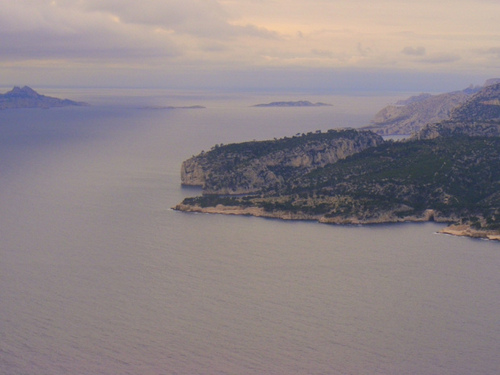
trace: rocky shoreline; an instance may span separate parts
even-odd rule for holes
[[[181,203],[171,208],[174,210],[185,212],[214,214],[235,215],[259,217],[286,220],[309,221],[315,221],[326,224],[349,225],[384,224],[410,222],[425,222],[434,221],[442,223],[449,223],[453,221],[449,218],[435,218],[433,210],[426,210],[422,216],[409,216],[401,218],[389,214],[370,219],[362,220],[356,217],[326,217],[322,215],[312,215],[282,211],[266,211],[260,207],[251,207],[227,206],[220,204],[214,207],[202,207],[198,205],[190,205]],[[500,241],[500,233],[495,231],[477,230],[468,225],[451,224],[451,225],[439,231],[438,233],[475,238]]]
[[[439,233],[452,235],[457,236],[462,236],[483,239],[493,240],[500,241],[500,233],[493,231],[481,230],[477,230],[468,225],[463,225],[453,224],[439,231]]]

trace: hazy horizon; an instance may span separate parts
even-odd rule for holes
[[[3,41],[0,47],[0,81],[2,86],[60,87],[165,88],[181,90],[206,90],[266,92],[296,92],[334,94],[366,92],[443,92],[462,89],[471,84],[482,84],[486,79],[499,76],[500,46],[496,16],[500,11],[500,3],[489,0],[461,0],[406,2],[394,0],[371,1],[365,0],[338,1],[316,0],[311,1],[213,0],[149,0],[145,1],[83,0],[5,0],[0,15],[0,35]]]

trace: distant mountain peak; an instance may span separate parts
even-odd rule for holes
[[[5,94],[3,95],[10,97],[14,97],[14,96],[18,97],[22,97],[37,98],[43,96],[39,94],[29,86],[23,86],[22,88],[18,86],[14,86],[13,89]]]
[[[12,90],[4,94],[0,94],[0,109],[31,108],[45,108],[71,106],[81,106],[88,105],[87,103],[77,102],[67,99],[63,99],[42,95],[37,92],[29,86],[22,86],[24,87],[15,86]]]

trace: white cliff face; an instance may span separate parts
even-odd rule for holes
[[[255,143],[238,144],[236,152],[232,144],[226,149],[222,148],[195,156],[183,162],[181,169],[181,180],[183,185],[203,186],[205,194],[246,194],[253,193],[282,184],[298,173],[304,174],[314,169],[337,161],[359,152],[369,147],[377,146],[383,142],[381,137],[373,133],[364,131],[360,133],[349,129],[343,137],[341,132],[334,132],[321,135],[315,134],[292,139],[277,140],[266,152],[261,152],[257,155],[250,153],[247,148],[254,147]],[[282,147],[284,142],[292,144],[290,148]],[[212,153],[218,152],[216,158]]]
[[[204,186],[205,182],[205,174],[204,169],[198,158],[192,157],[182,163],[181,168],[181,180],[183,185],[194,186]]]
[[[424,126],[429,123],[437,122],[448,119],[453,109],[459,105],[466,102],[471,96],[464,91],[435,95],[429,95],[420,100],[411,101],[412,97],[402,105],[389,105],[378,112],[374,117],[371,123],[367,128],[379,134],[387,135],[394,134],[402,134],[407,135],[418,131]]]

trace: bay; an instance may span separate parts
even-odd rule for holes
[[[303,108],[254,108],[250,105],[282,99],[282,95],[179,93],[164,91],[81,91],[55,90],[50,93],[90,102],[92,107],[0,111],[0,372],[4,374],[462,374],[498,374],[500,367],[500,262],[499,243],[435,234],[443,226],[436,223],[364,226],[331,226],[308,222],[290,222],[244,217],[179,213],[169,209],[184,198],[200,191],[180,187],[180,162],[216,144],[288,136],[304,132],[366,124],[377,110],[394,98],[320,96],[311,100],[332,103],[333,107]],[[204,105],[205,109],[182,110],[146,109],[163,105]]]

